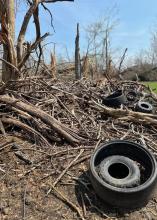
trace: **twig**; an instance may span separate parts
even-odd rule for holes
[[[28,157],[28,156],[24,154],[24,153],[19,150],[17,152],[16,150],[14,154],[19,158],[19,159],[23,161],[27,164],[29,165],[33,163]]]
[[[96,150],[102,140],[100,139],[99,139],[94,149],[95,150]]]
[[[74,210],[75,210],[76,214],[77,213],[81,220],[85,220],[85,219],[82,214],[79,208],[80,207],[78,207],[70,201],[69,200],[69,199],[65,197],[66,196],[62,194],[64,193],[59,192],[51,183],[50,186],[52,189],[57,195],[57,197],[58,197],[70,207]]]
[[[85,203],[82,192],[81,193],[81,198],[82,204],[83,214],[85,218],[86,216],[87,212],[86,214],[86,208]]]
[[[68,175],[74,180],[80,184],[82,184],[85,188],[85,189],[89,191],[88,185],[92,185],[88,182],[85,182],[80,178],[73,176],[71,173],[67,172],[67,176]]]
[[[6,171],[0,167],[0,171],[4,173],[6,173]]]
[[[21,178],[22,178],[27,175],[29,174],[37,168],[41,166],[43,162],[44,163],[46,162],[44,161],[41,163],[37,164],[31,168],[31,169],[27,171],[22,175],[21,174]]]
[[[91,207],[98,211],[103,217],[108,218],[105,220],[110,220],[115,219],[113,220],[118,220],[118,219],[114,217],[110,217],[98,208],[97,206],[93,205],[87,194],[85,194],[86,198],[88,201]]]
[[[56,96],[55,96],[60,105],[73,117],[74,117],[77,122],[78,122],[81,129],[85,132],[88,137],[90,137],[90,136],[86,130],[84,128],[78,119],[67,107],[68,106],[65,106],[61,100]]]
[[[5,129],[1,120],[0,118],[0,129],[3,135],[6,136],[6,134]]]
[[[53,186],[54,188],[61,179],[64,175],[69,169],[78,159],[82,154],[84,152],[83,148],[81,151],[80,149],[80,152],[68,165],[59,176],[53,184]],[[50,190],[46,193],[49,194],[50,193],[52,189],[48,189]]]
[[[18,120],[14,118],[9,117],[11,118],[2,117],[1,119],[3,123],[15,125],[13,126],[17,126],[26,131],[32,134],[40,139],[46,146],[51,147],[51,146],[47,140],[45,140],[47,139],[43,137],[42,134],[41,134],[34,129],[29,126],[26,124],[25,124]]]
[[[71,129],[62,124],[53,117],[48,114],[40,109],[35,107],[34,105],[24,103],[18,99],[12,98],[7,95],[0,95],[0,101],[8,104],[23,111],[25,111],[31,115],[41,119],[42,121],[48,125],[57,132],[69,142],[70,142],[73,144],[79,143],[84,141],[85,143],[85,139],[82,138]]]
[[[26,212],[25,208],[26,196],[26,186],[24,190],[23,201],[23,215],[22,219],[25,220],[26,218]]]
[[[81,158],[79,159],[81,160],[79,160],[72,164],[74,165],[71,166],[74,166],[78,164],[83,162],[91,157],[91,154],[85,156]]]
[[[7,142],[1,145],[0,147],[0,151],[4,150],[6,148],[12,144],[14,143],[14,141],[11,141]]]
[[[20,74],[20,72],[18,68],[11,63],[2,58],[0,58],[0,60],[7,64],[7,65],[15,70],[18,74],[19,76]]]

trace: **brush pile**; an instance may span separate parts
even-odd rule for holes
[[[156,110],[151,114],[133,111],[135,103],[130,102],[118,109],[110,108],[102,104],[102,99],[114,90],[120,88],[126,93],[131,90],[138,92],[139,100],[148,100],[156,109],[157,103],[157,97],[150,89],[136,82],[108,82],[104,85],[98,85],[97,83],[84,80],[63,82],[58,80],[54,81],[43,80],[39,78],[27,78],[24,80],[12,81],[5,85],[1,85],[0,92],[0,128],[1,132],[0,159],[0,176],[3,201],[0,208],[3,216],[7,215],[8,219],[26,219],[26,215],[30,219],[52,219],[48,216],[57,216],[52,218],[55,219],[124,219],[117,214],[111,212],[96,196],[90,184],[88,173],[88,161],[93,151],[101,142],[116,139],[127,139],[141,143],[157,156],[157,121]],[[147,215],[150,209],[156,208],[156,199],[148,204],[148,209],[141,210],[136,217],[140,217],[141,213]],[[21,203],[24,205],[21,211]],[[131,219],[128,215],[125,219]],[[17,216],[14,214],[15,209]]]
[[[34,79],[28,78],[28,79],[10,82],[7,86],[2,86],[0,98],[1,105],[0,110],[2,123],[12,125],[19,128],[26,133],[28,133],[30,138],[34,139],[34,136],[48,147],[53,142],[57,142],[66,141],[72,144],[83,143],[90,141],[95,141],[101,138],[105,137],[106,130],[102,128],[108,120],[112,121],[112,118],[121,120],[120,124],[126,124],[126,122],[134,122],[140,125],[152,125],[154,130],[157,125],[157,116],[153,114],[140,113],[132,111],[135,103],[128,103],[120,109],[109,108],[102,104],[102,99],[115,88],[122,88],[125,94],[129,90],[138,91],[139,100],[148,99],[155,105],[157,101],[155,94],[150,91],[140,84],[131,82],[123,82],[120,84],[106,83],[104,87],[99,86],[95,83],[85,81],[69,82],[64,83],[59,81],[57,82],[52,81],[47,82],[40,79]],[[1,129],[4,133],[5,128],[1,125]]]

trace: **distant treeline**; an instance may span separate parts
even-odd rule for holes
[[[126,69],[122,72],[123,79],[126,80],[133,80],[133,81],[137,80],[137,77],[139,81],[157,81],[157,67],[153,66],[150,64],[144,64],[140,66],[133,66]]]

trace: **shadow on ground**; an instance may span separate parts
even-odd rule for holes
[[[89,173],[89,171],[88,171],[86,172],[85,172],[78,177],[78,179],[77,183],[75,187],[75,191],[76,197],[78,202],[81,207],[85,206],[86,207],[86,211],[92,213],[90,214],[95,214],[102,218],[109,216],[121,218],[122,216],[122,218],[129,214],[130,212],[134,212],[139,210],[131,210],[131,211],[124,209],[119,209],[115,207],[113,207],[105,203],[104,202],[104,201],[97,196],[90,182]]]

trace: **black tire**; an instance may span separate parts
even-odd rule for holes
[[[140,170],[136,162],[132,160],[127,157],[116,155],[117,156],[112,156],[108,157],[101,162],[100,167],[100,174],[105,182],[109,183],[111,185],[122,188],[129,188],[134,186],[138,186],[140,182]]]
[[[153,107],[150,103],[146,102],[142,102],[140,101],[136,104],[135,109],[135,110],[140,112],[147,113],[151,113],[153,111]]]
[[[147,204],[147,203],[151,197],[156,185],[157,181],[157,168],[156,161],[153,155],[145,148],[138,144],[132,142],[119,140],[117,141],[112,141],[106,144],[102,144],[95,152],[91,158],[90,163],[90,176],[92,185],[99,197],[103,199],[107,203],[111,205],[116,207],[123,208],[132,209],[141,207]],[[99,174],[100,166],[101,162],[106,158],[114,155],[119,155],[130,158],[132,160],[137,162],[140,166],[140,172],[141,176],[139,185],[134,187],[128,188],[123,188],[114,186],[104,181]]]
[[[126,102],[126,98],[121,90],[118,90],[114,92],[110,95],[104,98],[103,99],[103,104],[110,107],[114,107],[116,108],[120,107],[121,104],[125,104]]]
[[[135,102],[137,99],[138,94],[134,91],[129,91],[126,96],[128,101],[131,102]]]

